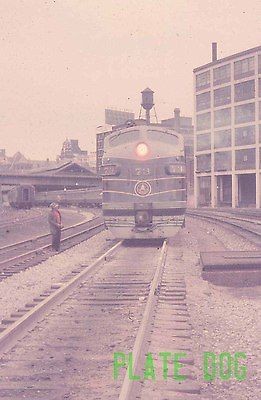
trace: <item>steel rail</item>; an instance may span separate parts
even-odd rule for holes
[[[23,245],[28,243],[29,244],[40,239],[46,238],[51,236],[50,232],[46,234],[44,234],[28,239],[7,245],[0,248],[0,252],[8,250],[18,246]],[[76,224],[66,227],[62,229],[62,232],[64,232],[71,229],[76,228],[87,223],[95,220],[99,218],[100,218],[100,216],[96,216],[90,220],[85,220]]]
[[[9,227],[15,223],[16,225],[20,225],[24,223],[32,222],[39,219],[44,218],[45,218],[45,216],[40,214],[40,215],[32,217],[25,218],[21,218],[21,220],[17,220],[15,219],[13,220],[9,219],[2,220],[0,224],[0,229],[3,229]]]
[[[245,216],[242,217],[238,216],[234,216],[227,214],[223,212],[219,212],[213,211],[215,212],[207,211],[203,211],[199,213],[192,211],[187,211],[188,214],[194,214],[207,215],[211,215],[219,218],[227,218],[232,220],[236,220],[249,223],[255,225],[261,225],[261,221],[252,219],[245,218]]]
[[[32,255],[36,254],[40,251],[42,251],[51,248],[51,244],[47,244],[47,245],[42,246],[19,255],[6,260],[1,261],[0,263],[0,267],[6,264],[12,263],[15,262],[20,262],[25,258]],[[61,242],[62,243],[75,238],[91,231],[97,228],[104,226],[103,222],[96,225],[88,228],[80,232],[73,234],[62,239]]]
[[[28,310],[28,311],[22,315],[8,327],[1,332],[0,333],[0,354],[6,352],[16,344],[18,340],[26,334],[28,330],[32,328],[39,320],[42,317],[55,305],[60,303],[67,298],[74,288],[76,287],[98,268],[103,261],[106,261],[106,257],[112,254],[122,243],[120,240],[119,242],[115,244],[95,261],[91,264],[83,269],[78,274],[68,281],[64,283],[53,284],[51,289],[56,290],[49,295],[49,296],[37,298],[32,306],[33,308]]]
[[[167,239],[163,243],[157,266],[153,280],[150,285],[150,289],[142,320],[139,327],[132,352],[133,356],[133,367],[134,375],[137,370],[138,366],[143,365],[141,360],[145,355],[143,352],[144,343],[149,330],[154,309],[157,302],[157,290],[160,284],[165,263],[167,251]],[[128,369],[127,369],[121,389],[119,400],[132,400],[136,398],[133,391],[136,390],[135,385],[135,381],[129,380]]]
[[[222,224],[225,224],[230,226],[235,227],[239,230],[247,232],[258,238],[260,238],[261,237],[261,233],[240,224],[238,224],[234,222],[233,221],[234,217],[230,218],[230,216],[220,216],[219,218],[216,214],[215,216],[205,212],[203,213],[191,211],[187,211],[186,213],[187,215],[192,217],[199,218],[207,220],[211,220],[216,221]],[[239,232],[236,233],[240,234],[242,237],[246,238],[246,236]],[[246,222],[245,220],[239,219],[239,221]]]

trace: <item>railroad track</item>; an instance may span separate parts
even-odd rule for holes
[[[45,234],[33,238],[8,245],[0,248],[0,281],[35,264],[45,260],[50,256],[50,252],[47,251],[51,249],[51,234]],[[61,242],[63,251],[76,244],[98,233],[104,229],[104,224],[102,218],[99,216],[95,216],[92,220],[81,222],[65,228],[62,231],[62,237]]]
[[[44,363],[46,371],[45,357],[57,361],[62,372],[61,377],[64,388],[57,382],[60,398],[70,398],[70,392],[66,385],[70,385],[70,380],[74,381],[75,369],[79,375],[76,365],[70,364],[67,378],[67,369],[60,364],[61,351],[59,345],[66,349],[71,347],[76,335],[77,343],[73,357],[77,360],[82,357],[81,367],[85,388],[89,382],[84,374],[86,347],[92,349],[91,364],[93,370],[87,369],[88,373],[93,374],[99,383],[98,388],[102,391],[98,398],[131,400],[138,396],[143,400],[150,398],[157,399],[172,399],[174,394],[186,396],[192,394],[195,400],[200,400],[200,387],[196,381],[192,351],[191,329],[186,301],[186,288],[183,270],[184,266],[180,252],[170,248],[165,240],[162,245],[127,246],[125,242],[118,242],[91,264],[80,266],[63,280],[46,291],[3,321],[0,327],[0,353],[6,352],[31,331],[38,321],[45,318],[44,326],[50,326],[42,334],[47,347],[43,349],[42,337],[39,333],[41,343],[36,346],[33,337],[27,337],[31,347],[40,346],[42,351],[40,369]],[[133,365],[129,365],[124,376],[124,368],[118,382],[108,382],[103,375],[105,366],[101,361],[105,356],[111,360],[109,368],[111,372],[113,359],[112,351],[124,351],[128,354],[132,353]],[[178,360],[184,365],[179,372],[186,378],[183,382],[173,379],[173,364],[170,360],[169,368],[164,370],[165,378],[162,377],[162,360],[158,357],[161,351],[173,351],[186,354]],[[45,385],[45,398],[51,399],[58,398],[54,386],[46,387],[46,377],[42,373],[35,388],[34,399],[42,398],[42,386]],[[142,371],[147,353],[152,355],[157,372],[156,381],[143,379]],[[31,352],[25,357],[27,365],[38,364]],[[97,398],[97,393],[92,393],[93,387],[91,383],[87,399]],[[139,381],[130,379],[130,367],[133,375],[140,375]],[[101,357],[101,348],[110,353]],[[25,379],[28,379],[28,373],[25,369]],[[17,399],[13,390],[12,399]],[[26,346],[26,342],[19,342]],[[9,386],[5,380],[5,387]],[[54,308],[59,304],[59,309]]]
[[[0,222],[0,230],[5,229],[11,227],[14,223],[17,225],[28,223],[28,222],[33,223],[37,221],[39,221],[39,219],[44,219],[47,217],[44,215],[38,214],[40,215],[30,216],[32,217],[19,216],[16,218],[12,219],[8,218],[4,219]]]
[[[8,320],[2,320],[2,323],[0,327],[0,354],[5,352],[15,344],[32,326],[34,324],[43,316],[46,311],[50,310],[53,306],[62,301],[70,294],[73,289],[89,276],[89,274],[94,272],[96,267],[118,247],[121,243],[119,242],[114,245],[94,262],[90,266],[76,269],[72,271],[72,273],[64,277],[62,282],[52,285],[50,289],[41,294],[30,303],[27,304],[16,312],[12,314]]]
[[[194,367],[193,349],[190,319],[186,302],[186,287],[182,260],[178,251],[174,256],[174,266],[172,257],[168,260],[167,256],[168,248],[168,243],[164,241],[153,280],[151,284],[145,308],[132,351],[133,361],[132,375],[141,377],[138,380],[130,379],[130,370],[126,371],[118,400],[131,400],[137,398],[142,400],[153,399],[157,400],[179,398],[192,395],[194,400],[199,400],[201,391],[196,379],[196,373]],[[151,362],[148,372],[149,377],[145,377],[146,366],[151,356],[154,371],[151,370]],[[180,374],[175,374],[176,364],[181,364]]]
[[[251,214],[251,218],[247,218],[247,215],[232,215],[225,213],[212,211],[196,210],[197,211],[188,210],[186,214],[191,217],[196,218],[213,221],[217,223],[227,227],[237,234],[252,242],[260,247],[261,231],[261,222],[259,218],[253,219]]]

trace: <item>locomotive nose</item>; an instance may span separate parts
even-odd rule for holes
[[[135,216],[135,222],[136,226],[147,226],[151,224],[151,219],[149,211],[141,210],[143,211],[136,211]]]

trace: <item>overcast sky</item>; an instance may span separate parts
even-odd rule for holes
[[[155,91],[155,104],[159,119],[172,117],[174,107],[180,107],[182,115],[193,116],[193,68],[211,61],[211,42],[218,41],[218,54],[220,58],[261,44],[261,0],[244,1],[240,0],[62,0],[0,0],[0,29],[1,51],[0,84],[1,97],[0,104],[0,148],[5,148],[9,156],[18,150],[31,159],[54,158],[60,151],[62,143],[66,137],[79,140],[80,148],[87,150],[95,150],[95,139],[96,127],[104,123],[104,109],[109,106],[133,110],[138,116],[140,104],[140,92],[148,86]]]

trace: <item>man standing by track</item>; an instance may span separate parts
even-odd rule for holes
[[[50,231],[52,235],[52,248],[53,250],[58,252],[60,249],[61,231],[62,227],[61,220],[61,214],[59,210],[59,205],[55,203],[50,203],[51,210],[48,216],[48,220],[50,228]]]

